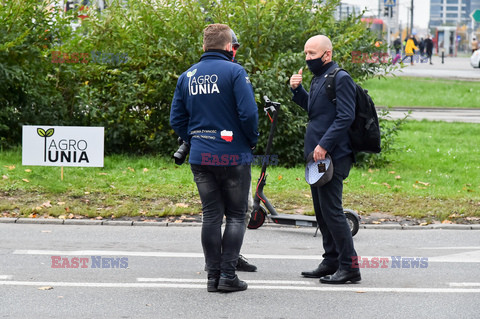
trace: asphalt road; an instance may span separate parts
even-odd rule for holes
[[[357,252],[373,266],[373,260],[386,260],[375,267],[361,269],[363,279],[360,283],[336,286],[320,284],[318,280],[302,278],[299,272],[315,268],[320,261],[321,237],[313,237],[314,228],[275,227],[264,226],[259,229],[247,231],[242,253],[260,269],[254,273],[239,273],[240,277],[249,283],[248,291],[232,293],[207,293],[199,226],[167,227],[139,226],[99,226],[0,224],[0,313],[2,318],[314,318],[322,317],[327,318],[478,318],[478,299],[480,295],[480,230],[387,230],[361,229],[354,239]],[[75,264],[75,259],[88,258],[84,263]],[[73,268],[53,268],[67,266],[66,259]],[[362,265],[366,267],[367,263],[362,258]]]

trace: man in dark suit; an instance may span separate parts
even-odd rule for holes
[[[356,282],[361,280],[351,232],[346,220],[342,205],[343,181],[348,175],[354,158],[348,133],[349,128],[355,117],[355,84],[347,72],[341,71],[336,75],[336,104],[332,103],[327,96],[325,85],[326,76],[339,66],[332,59],[332,43],[325,35],[318,35],[311,38],[305,43],[304,50],[308,67],[314,75],[308,92],[302,87],[302,69],[291,77],[290,84],[293,95],[293,101],[307,111],[309,119],[304,142],[304,154],[306,158],[312,151],[315,161],[324,159],[328,152],[332,159],[334,171],[331,181],[320,187],[311,186],[311,190],[316,219],[322,234],[324,251],[323,260],[315,270],[302,272],[303,276],[311,278],[320,278],[320,283],[343,284],[349,281]]]

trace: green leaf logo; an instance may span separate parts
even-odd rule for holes
[[[51,128],[46,131],[46,135],[44,136],[48,137],[51,137],[54,133],[54,129],[52,128]]]
[[[187,77],[189,78],[196,74],[197,69],[195,69],[192,71],[187,72]]]
[[[46,131],[45,130],[41,128],[37,128],[37,133],[39,136],[44,138],[44,162],[46,162],[47,146],[47,137],[49,137],[53,136],[54,132],[54,130],[55,129],[51,128]]]
[[[45,137],[46,133],[45,130],[44,130],[41,128],[37,128],[37,134],[42,137]]]

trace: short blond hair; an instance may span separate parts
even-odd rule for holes
[[[232,43],[232,39],[230,27],[224,24],[210,24],[204,29],[203,44],[205,50],[214,49],[224,49],[226,44]]]

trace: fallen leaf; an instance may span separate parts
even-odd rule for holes
[[[4,175],[1,177],[5,180],[9,179],[9,177],[5,175]]]
[[[57,217],[60,219],[66,219],[66,215],[61,215]]]
[[[27,179],[23,179],[21,180],[27,183],[31,182]]]
[[[391,174],[395,174],[395,171],[390,171],[387,173]]]
[[[373,173],[373,170],[372,169],[368,169],[369,174],[370,173]]]
[[[394,179],[398,179],[397,180],[402,178],[400,177],[402,176],[398,175],[394,177],[396,178]]]
[[[382,183],[382,185],[383,185],[390,189],[392,187],[387,183]]]
[[[453,224],[453,222],[449,220],[444,220],[443,219],[442,224]]]
[[[61,206],[65,205],[65,202],[57,202],[57,205]]]
[[[89,195],[91,193],[87,191],[83,193],[86,195]]]
[[[45,286],[43,287],[39,287],[38,290],[51,290],[54,288],[50,286]]]
[[[372,224],[381,224],[381,222],[379,221],[372,221]]]
[[[175,220],[174,223],[181,223],[184,221],[179,219],[177,220]]]
[[[8,168],[10,170],[14,170],[15,169],[15,165],[10,165],[10,166],[8,165],[4,165],[4,167]]]
[[[278,180],[282,180],[283,178],[282,174],[281,176],[280,174],[278,177]]]
[[[41,206],[47,208],[53,207],[52,206],[51,204],[50,201],[46,201],[48,202],[44,202]]]
[[[176,204],[175,205],[175,206],[185,208],[189,207],[189,205],[184,203],[178,203]]]
[[[425,186],[429,186],[430,184],[430,183],[418,181],[415,182],[418,184],[420,184]]]
[[[65,210],[68,214],[70,212],[70,208],[69,207],[65,207]]]
[[[25,172],[29,173],[32,172],[30,169],[25,169]]]
[[[144,168],[143,171],[145,173],[149,171],[149,169],[148,168]]]
[[[75,215],[71,213],[68,215],[68,219],[72,219],[76,216]]]
[[[99,175],[109,175],[106,173],[99,173]]]
[[[37,213],[33,213],[29,215],[29,218],[37,218],[38,214],[37,216]]]
[[[417,185],[413,184],[412,186],[417,189],[426,189],[426,187],[421,187]]]
[[[425,222],[423,222],[418,225],[420,226],[426,226],[429,224]]]
[[[130,167],[126,168],[132,172],[134,172],[136,171],[132,168]]]
[[[94,219],[98,220],[102,220],[104,218],[102,216],[98,216]]]

